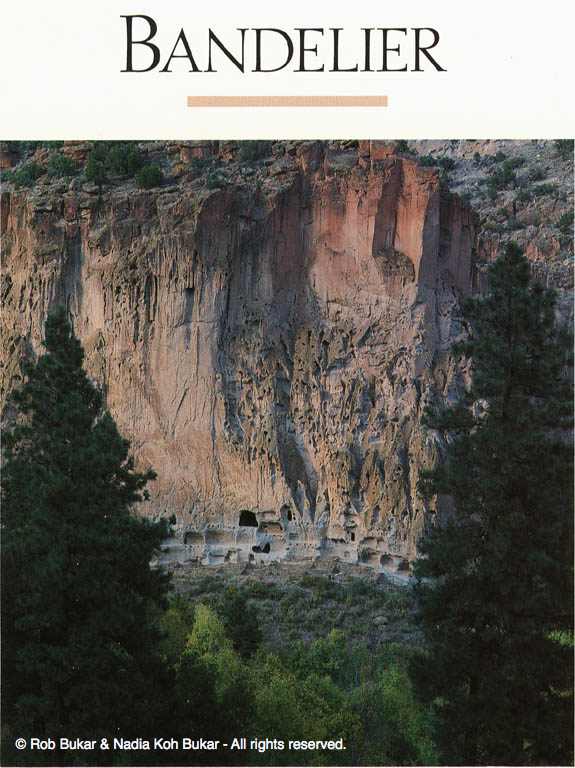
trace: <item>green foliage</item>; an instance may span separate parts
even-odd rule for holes
[[[10,141],[9,143],[11,151],[18,154],[21,158],[25,158],[33,154],[38,148],[51,149],[59,149],[64,146],[64,141],[48,141],[26,140],[18,140],[16,141]]]
[[[498,192],[514,184],[516,180],[516,176],[514,170],[517,166],[517,158],[515,159],[503,159],[501,166],[492,171],[487,180],[487,190],[488,196],[491,200],[495,200]],[[502,152],[495,156],[501,155],[505,158]]]
[[[148,189],[160,186],[163,180],[163,174],[161,168],[157,165],[150,164],[148,165],[144,165],[136,174],[135,179],[138,186],[143,188]]]
[[[73,160],[62,153],[56,152],[51,155],[48,162],[48,175],[55,177],[67,177],[75,175],[77,172],[77,168]]]
[[[196,608],[194,624],[183,655],[184,661],[192,661],[195,667],[204,667],[205,677],[212,680],[214,701],[218,708],[216,719],[218,723],[217,737],[226,741],[245,731],[248,727],[252,708],[251,703],[251,692],[248,686],[248,672],[240,657],[233,648],[232,640],[228,637],[223,622],[212,609],[200,603]]]
[[[207,157],[193,157],[190,161],[190,169],[195,176],[201,176],[205,170],[209,167],[211,163],[211,159]]]
[[[193,605],[179,596],[171,600],[168,608],[162,613],[159,623],[161,632],[160,651],[166,664],[172,668],[176,667],[186,647],[188,639],[194,624],[195,615]]]
[[[573,211],[568,211],[561,215],[557,222],[557,225],[562,234],[563,235],[568,237],[573,235],[574,219],[574,215]]]
[[[24,157],[35,152],[38,147],[41,146],[41,142],[35,141],[26,140],[24,141],[15,141],[12,145],[19,154]]]
[[[228,587],[223,593],[217,607],[218,612],[222,619],[226,631],[232,642],[235,651],[243,658],[249,658],[253,656],[262,642],[262,636],[257,613],[253,606],[249,604],[245,596],[235,587]]]
[[[574,139],[560,139],[554,141],[554,146],[557,154],[560,158],[564,160],[569,159],[573,159],[574,147]]]
[[[11,181],[17,188],[28,187],[32,187],[40,176],[44,174],[44,169],[35,162],[31,161],[23,164],[16,171],[3,172],[3,175],[6,181]]]
[[[279,654],[266,650],[261,644],[256,652],[239,653],[233,638],[233,620],[238,617],[238,589],[232,588],[219,597],[215,609],[199,602],[193,612],[182,597],[175,599],[162,619],[164,646],[176,675],[176,686],[171,710],[173,735],[200,734],[226,740],[245,733],[284,741],[286,749],[279,751],[233,753],[234,764],[242,760],[252,765],[309,765],[436,764],[437,758],[433,743],[433,720],[431,706],[419,704],[408,676],[408,657],[403,647],[389,645],[373,653],[365,645],[351,646],[343,631],[335,630],[311,642],[298,641]],[[335,740],[341,738],[345,741],[346,751],[294,751],[287,748],[287,740]],[[211,755],[210,764],[226,763],[225,754]],[[207,757],[198,753],[190,758],[195,765]]]
[[[365,749],[362,760],[369,765],[434,765],[438,762],[433,739],[433,718],[430,712],[419,705],[410,679],[406,671],[395,663],[388,667],[378,670],[373,680],[357,689],[352,695],[354,710],[358,715],[362,724]]]
[[[240,161],[244,163],[251,163],[256,162],[271,155],[273,141],[255,140],[253,141],[243,141],[240,143],[239,156]]]
[[[557,186],[553,184],[549,183],[540,184],[532,188],[532,193],[534,197],[538,197],[548,195],[557,192]]]
[[[2,477],[2,712],[9,731],[20,736],[52,737],[88,734],[94,738],[113,734],[138,735],[155,730],[154,717],[160,718],[165,677],[157,651],[158,635],[151,616],[164,601],[168,578],[159,570],[151,571],[149,561],[168,531],[165,522],[153,523],[130,512],[147,495],[146,484],[155,477],[153,471],[135,472],[127,441],[120,436],[112,418],[103,409],[102,395],[83,371],[83,350],[72,332],[63,307],[50,312],[45,327],[45,353],[33,364],[24,365],[25,383],[12,397],[18,416],[17,422],[3,433],[4,461]],[[11,755],[7,744],[8,761],[19,757]]]
[[[396,141],[396,152],[399,154],[414,155],[418,154],[416,150],[410,146],[409,141],[404,139]]]
[[[105,156],[106,155],[95,147],[88,155],[84,172],[87,180],[96,184],[99,188],[101,190],[104,184],[108,183],[108,171]]]
[[[95,142],[87,158],[85,173],[87,180],[97,184],[100,188],[109,181],[110,177],[115,176],[132,178],[144,164],[136,142]]]
[[[435,157],[429,154],[420,156],[418,159],[419,164],[425,167],[438,167],[447,174],[456,168],[456,161],[452,158],[447,156],[439,157]]]
[[[196,607],[194,624],[186,645],[187,650],[194,652],[201,657],[212,656],[223,650],[228,650],[232,648],[232,643],[227,635],[222,621],[212,609],[202,603]]]
[[[527,203],[531,201],[533,197],[532,193],[527,189],[523,188],[517,194],[515,199],[519,202],[523,203]]]
[[[438,159],[438,164],[441,169],[448,173],[456,168],[456,161],[450,157],[445,156]]]
[[[428,154],[429,155],[422,155],[418,158],[418,162],[421,166],[426,167],[434,167],[438,165],[437,161],[432,155]]]
[[[216,170],[212,170],[207,174],[206,181],[206,185],[208,189],[212,190],[221,188],[225,184],[225,180],[220,173]]]
[[[536,182],[544,180],[546,176],[545,171],[540,167],[532,169],[527,173],[527,180],[530,182]]]
[[[423,541],[416,574],[432,581],[421,581],[419,589],[423,620],[430,657],[416,668],[421,690],[437,702],[444,761],[452,764],[569,764],[572,759],[572,653],[551,637],[573,627],[573,449],[568,430],[572,425],[572,383],[564,373],[573,360],[571,336],[555,324],[555,293],[531,282],[529,264],[514,242],[490,269],[488,295],[467,301],[463,309],[471,336],[455,350],[473,361],[472,387],[456,407],[427,413],[428,427],[450,436],[445,462],[424,476],[419,488],[426,497],[452,498],[455,513]]]
[[[133,177],[142,166],[143,162],[141,155],[137,146],[134,142],[110,142],[104,144],[107,156],[106,161],[108,169],[111,174],[126,177]]]
[[[247,598],[264,599],[276,600],[282,598],[282,592],[280,588],[274,584],[270,584],[255,580],[247,583],[243,588],[243,592]]]

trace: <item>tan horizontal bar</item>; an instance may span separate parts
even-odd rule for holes
[[[330,107],[388,107],[388,96],[279,96],[187,96],[187,107]]]

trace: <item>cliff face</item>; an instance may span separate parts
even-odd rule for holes
[[[158,473],[146,514],[176,512],[182,556],[210,561],[336,555],[352,560],[394,566],[415,555],[418,537],[437,511],[427,509],[415,490],[419,471],[437,456],[439,438],[420,427],[424,406],[455,394],[467,373],[455,367],[448,350],[459,333],[459,299],[473,288],[476,219],[458,198],[441,191],[437,172],[390,153],[388,145],[366,141],[354,148],[306,141],[264,163],[255,180],[246,168],[218,190],[178,170],[167,186],[148,192],[123,183],[99,196],[90,185],[46,183],[29,192],[6,190],[2,196],[3,282],[2,402],[18,380],[20,357],[39,351],[46,311],[56,302],[66,303],[85,350],[87,371],[104,387],[108,406],[142,466],[152,465]],[[231,153],[230,146],[198,148],[198,152]],[[177,149],[185,161],[190,147]]]

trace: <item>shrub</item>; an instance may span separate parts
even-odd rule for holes
[[[101,189],[103,185],[108,182],[108,177],[105,159],[100,152],[95,149],[93,149],[88,156],[85,168],[85,176],[87,180],[96,184]]]
[[[67,177],[75,175],[78,169],[72,159],[58,152],[51,155],[48,164],[48,175],[52,177]]]
[[[526,159],[521,156],[517,156],[513,158],[510,158],[507,162],[509,167],[514,169],[520,167],[524,165],[526,161],[524,160]]]
[[[564,213],[557,221],[557,225],[563,235],[569,236],[573,236],[574,216],[573,210],[572,211]]]
[[[43,143],[36,141],[12,141],[10,143],[12,151],[20,155],[20,157],[25,157],[28,155],[33,153]]]
[[[106,163],[108,171],[114,175],[132,177],[143,167],[143,161],[136,144],[132,142],[111,142],[106,145],[107,153]]]
[[[208,189],[217,189],[221,188],[224,184],[226,180],[215,170],[213,170],[208,173],[206,180],[206,185]]]
[[[545,179],[546,175],[542,168],[538,167],[533,169],[528,172],[527,176],[527,180],[531,182],[536,182]]]
[[[557,186],[553,184],[549,183],[545,183],[534,187],[532,191],[533,195],[537,197],[555,193],[557,190]]]
[[[133,177],[142,166],[143,161],[137,146],[134,142],[95,142],[88,156],[85,171],[86,179],[95,183],[100,187],[109,181],[109,176]]]
[[[517,194],[515,199],[519,202],[524,203],[530,202],[532,199],[532,194],[529,190],[525,189],[521,189]]]
[[[453,170],[456,166],[456,161],[452,158],[446,157],[439,158],[437,163],[439,167],[447,173]]]
[[[489,176],[487,180],[487,193],[489,198],[493,201],[495,200],[499,191],[516,182],[515,174],[513,169],[514,165],[513,160],[504,160],[500,168],[495,169]]]
[[[555,149],[557,154],[560,158],[564,160],[573,158],[574,146],[574,139],[559,139],[554,142]]]
[[[26,187],[32,187],[38,178],[45,172],[38,164],[32,161],[24,164],[14,171],[4,174],[7,181],[12,181],[17,188]]]
[[[278,600],[282,598],[283,594],[281,588],[274,584],[268,584],[257,581],[253,581],[243,587],[244,595],[248,598],[263,600]]]
[[[240,161],[246,163],[255,162],[270,155],[271,153],[273,142],[271,141],[256,140],[254,141],[243,141],[240,146],[239,157]]]
[[[415,155],[417,153],[414,148],[411,148],[407,140],[402,139],[396,142],[396,152],[400,154]]]
[[[193,172],[194,176],[200,176],[206,169],[210,164],[210,159],[206,157],[193,157],[190,162],[190,170]]]
[[[249,658],[253,656],[262,642],[262,636],[257,613],[253,605],[248,604],[246,596],[235,587],[230,585],[222,594],[218,603],[216,609],[223,622],[225,629],[233,644],[234,650],[243,658]]]
[[[489,199],[493,202],[496,200],[498,192],[498,186],[496,180],[490,178],[487,183],[487,195]]]
[[[136,182],[139,187],[146,189],[150,189],[161,185],[163,178],[162,169],[157,165],[144,165],[136,174]]]
[[[437,166],[437,162],[432,155],[428,154],[429,155],[424,155],[419,157],[419,164],[424,167],[433,167]]]

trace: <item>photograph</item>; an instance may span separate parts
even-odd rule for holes
[[[1,483],[1,764],[5,766],[573,766],[573,500],[574,142],[570,139],[279,139],[271,140],[12,140],[0,142],[1,284],[0,347]]]

